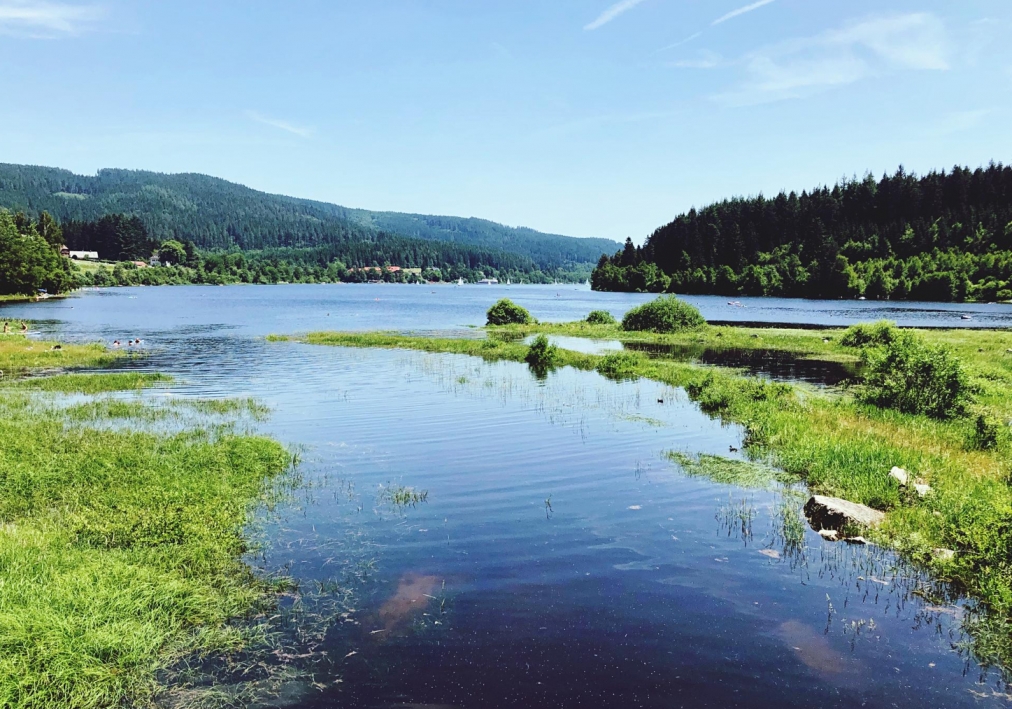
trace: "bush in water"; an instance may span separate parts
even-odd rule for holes
[[[487,312],[487,325],[505,325],[518,324],[522,325],[534,323],[534,321],[529,312],[524,308],[515,304],[511,300],[503,298],[496,302]]]
[[[699,327],[705,324],[705,320],[696,308],[678,299],[674,296],[663,296],[652,301],[632,309],[623,317],[622,328],[628,331],[651,331],[661,333],[671,333]]]

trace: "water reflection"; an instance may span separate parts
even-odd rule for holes
[[[628,342],[623,345],[626,349],[654,356],[701,364],[746,370],[749,374],[785,382],[803,382],[827,386],[836,386],[859,377],[859,363],[810,359],[780,350],[749,350],[732,348],[724,349],[706,347],[699,345],[684,345]]]

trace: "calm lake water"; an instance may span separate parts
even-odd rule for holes
[[[0,307],[0,318],[31,318],[40,334],[74,340],[144,339],[148,357],[123,364],[171,373],[178,381],[152,396],[253,396],[273,408],[260,430],[303,450],[304,486],[293,501],[266,518],[264,553],[252,561],[268,572],[289,572],[308,595],[298,603],[285,599],[285,612],[306,619],[303,634],[293,633],[291,655],[306,653],[317,682],[292,681],[268,707],[989,707],[1009,704],[996,679],[959,651],[966,605],[936,600],[944,590],[881,549],[826,542],[808,529],[801,544],[784,533],[805,498],[797,490],[746,490],[689,476],[664,454],[668,452],[729,454],[741,445],[741,430],[707,418],[680,392],[648,381],[614,383],[593,373],[559,369],[540,381],[523,365],[448,355],[267,343],[263,335],[322,329],[385,329],[472,334],[491,302],[505,293],[544,320],[575,320],[600,307],[617,315],[652,296],[596,293],[575,287],[327,286],[115,288],[45,303]],[[887,317],[903,324],[1011,326],[1012,307],[742,299],[745,309],[727,305],[725,298],[691,298],[709,319],[836,324]],[[397,485],[428,492],[425,500],[405,507],[389,499]]]

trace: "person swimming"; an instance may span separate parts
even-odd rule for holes
[[[117,347],[117,348],[121,346],[121,344],[119,340],[115,340],[113,343],[113,347]]]
[[[27,332],[29,328],[28,328],[27,324],[23,321],[21,323],[21,332]]]

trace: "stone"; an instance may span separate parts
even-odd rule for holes
[[[885,515],[881,512],[864,505],[837,498],[815,495],[809,499],[803,509],[813,528],[818,529],[829,529],[840,530],[845,526],[849,524],[874,527],[881,523]]]
[[[929,485],[921,483],[915,483],[914,487],[917,493],[920,497],[924,497],[932,491],[932,489]]]
[[[894,466],[890,471],[889,476],[897,480],[900,486],[906,486],[908,483],[908,473],[902,468]]]
[[[828,541],[838,541],[839,537],[838,532],[834,529],[820,529],[817,533],[824,539]]]
[[[944,561],[948,561],[952,560],[955,556],[955,551],[948,549],[940,548],[936,548],[932,550],[932,555],[937,559]]]

